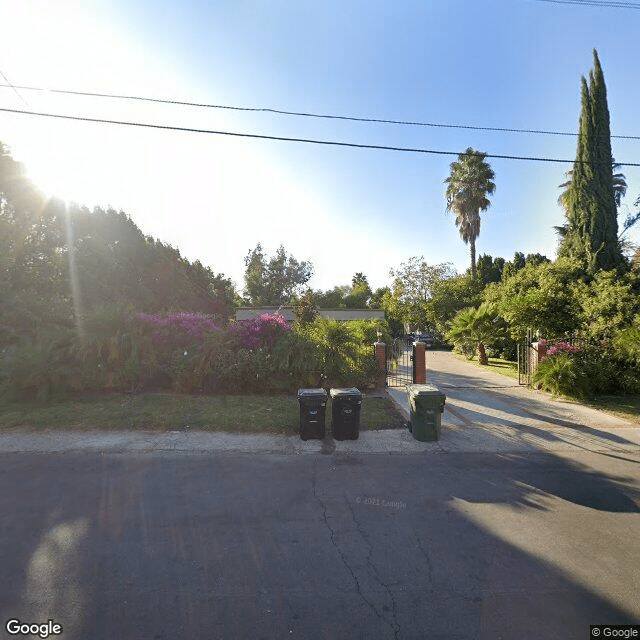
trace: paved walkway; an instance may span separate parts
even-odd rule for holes
[[[437,386],[447,397],[442,422],[441,439],[436,443],[425,443],[429,447],[444,451],[556,451],[576,448],[602,452],[640,452],[640,428],[626,421],[600,411],[586,407],[574,402],[551,399],[551,395],[519,386],[516,380],[482,369],[447,352],[427,352],[427,383]],[[408,417],[409,405],[405,387],[392,387],[387,390],[400,410]]]

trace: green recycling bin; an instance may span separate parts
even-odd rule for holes
[[[410,410],[410,420],[408,426],[415,439],[421,441],[435,441],[439,439],[441,424],[441,415],[444,410],[446,396],[433,385],[421,384],[408,384],[407,388]]]

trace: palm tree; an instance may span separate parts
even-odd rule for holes
[[[470,147],[458,156],[458,160],[450,164],[451,174],[444,182],[448,184],[445,194],[447,201],[447,211],[455,213],[455,223],[465,244],[470,244],[471,266],[472,277],[476,276],[475,241],[480,231],[480,211],[486,211],[491,204],[487,196],[493,194],[495,190],[495,185],[493,181],[495,175],[489,164],[485,162],[486,154],[475,150]]]
[[[467,351],[471,355],[477,348],[479,364],[488,365],[488,359],[486,353],[486,346],[492,344],[505,335],[505,326],[493,305],[483,304],[476,308],[469,308],[459,311],[452,322],[451,327],[446,337],[455,344],[461,347],[463,351]]]

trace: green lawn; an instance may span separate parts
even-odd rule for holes
[[[589,401],[583,403],[588,406],[602,410],[634,423],[640,425],[640,395],[629,395],[627,396],[601,396]]]
[[[452,354],[458,358],[483,369],[489,370],[495,372],[513,379],[518,379],[517,363],[499,358],[489,358],[489,364],[485,366],[484,365],[480,365],[476,356],[471,360],[462,355],[457,353]]]
[[[299,406],[296,396],[199,396],[168,393],[146,393],[137,395],[116,394],[105,396],[94,396],[44,404],[0,404],[0,430],[18,428],[89,431],[94,430],[145,430],[164,431],[182,429],[244,433],[298,434]],[[363,401],[361,412],[361,430],[403,427],[402,418],[390,400],[386,397],[366,396]],[[331,401],[327,404],[326,424],[330,423]]]

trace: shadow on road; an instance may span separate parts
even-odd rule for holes
[[[85,454],[9,455],[1,456],[0,501],[4,514],[0,543],[4,579],[0,589],[4,620],[17,616],[30,621],[53,619],[65,627],[64,640],[193,637],[222,638],[256,637],[341,638],[584,638],[590,624],[640,622],[632,562],[640,535],[638,520],[627,520],[639,511],[638,479],[624,462],[616,461],[617,474],[555,456],[538,454],[348,455],[281,456],[275,455],[130,456]]]

